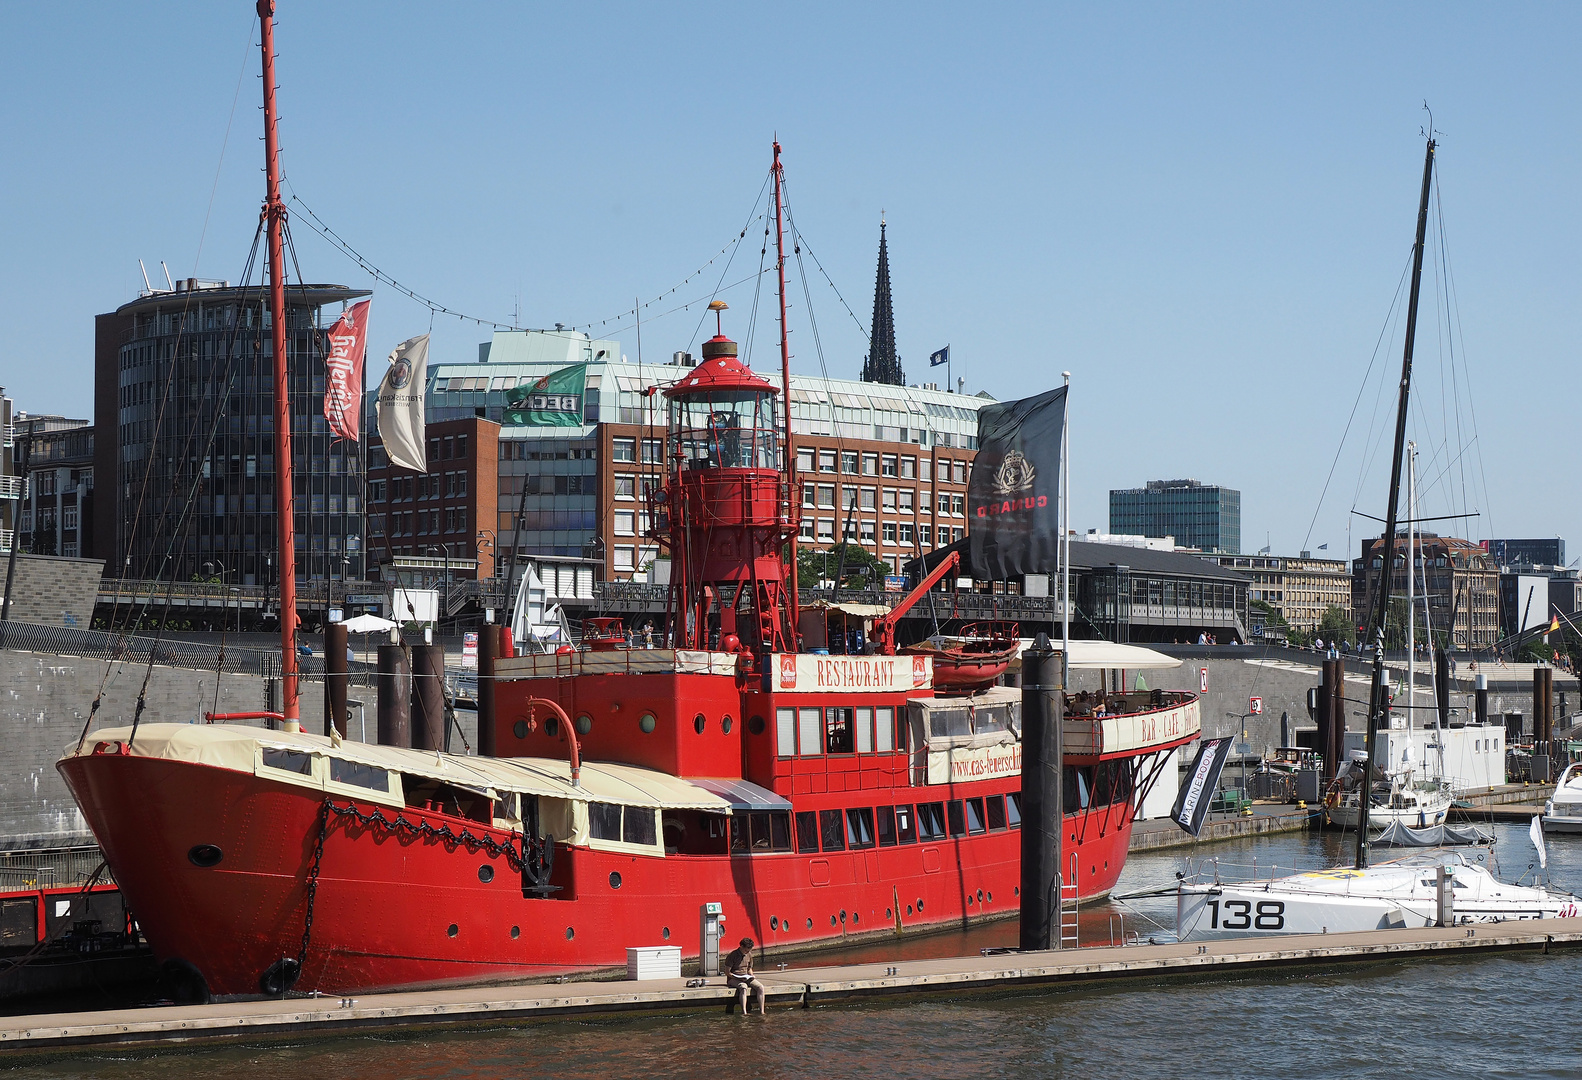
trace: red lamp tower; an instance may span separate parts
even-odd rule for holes
[[[667,388],[667,478],[655,524],[656,535],[667,537],[673,563],[667,612],[677,648],[752,653],[795,651],[797,600],[780,553],[797,528],[795,504],[783,466],[784,436],[777,420],[776,395],[781,391],[740,363],[736,344],[718,328],[724,302],[714,301],[718,334],[702,345],[702,361],[691,373]]]

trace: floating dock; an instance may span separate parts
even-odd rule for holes
[[[726,1012],[736,997],[717,977],[698,988],[680,980],[545,983],[359,996],[355,998],[317,997],[0,1018],[0,1055],[10,1060],[54,1058],[81,1052],[149,1052],[208,1045],[252,1044],[448,1029],[484,1029],[614,1014],[641,1016]],[[1178,944],[1107,947],[761,972],[770,1011],[866,1001],[1032,993],[1093,983],[1152,985],[1168,979],[1241,975],[1252,971],[1385,963],[1521,951],[1545,953],[1582,946],[1582,919],[1555,919],[1416,930],[1399,930]]]

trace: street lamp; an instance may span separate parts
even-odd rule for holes
[[[450,557],[447,543],[439,545],[428,545],[423,550],[431,552],[437,550],[441,553],[444,560],[444,577],[445,585],[442,603],[442,611],[437,616],[436,623],[442,619],[444,609],[448,607],[451,587]]]
[[[240,634],[241,601],[239,587],[226,585],[226,576],[230,571],[224,564],[217,561],[211,561],[203,563],[205,572],[212,575],[214,568],[219,568],[222,586],[227,586],[236,597],[236,632]],[[225,622],[222,607],[222,631]]]

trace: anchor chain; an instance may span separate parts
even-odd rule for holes
[[[326,798],[325,813],[353,819],[365,827],[378,827],[398,836],[438,840],[453,848],[464,844],[471,850],[483,850],[497,857],[504,857],[513,870],[519,872],[523,869],[523,861],[513,844],[499,842],[490,837],[477,835],[465,828],[453,830],[449,824],[438,827],[424,821],[412,822],[399,813],[392,819],[387,817],[378,809],[367,813],[360,811],[355,804],[338,805]]]
[[[311,940],[316,898],[320,875],[325,841],[328,829],[329,815],[332,805],[327,798],[319,814],[320,822],[312,866],[308,879],[306,907],[304,926],[296,962],[298,975],[302,971]]]

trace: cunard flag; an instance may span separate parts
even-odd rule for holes
[[[359,441],[367,326],[371,301],[365,300],[350,307],[326,333],[326,386],[324,402],[324,414],[333,437]]]
[[[389,356],[390,367],[380,385],[376,408],[378,428],[386,453],[392,463],[417,472],[426,472],[424,395],[429,334],[423,334],[401,343]]]
[[[979,410],[979,448],[970,473],[967,498],[970,569],[974,578],[1000,580],[1058,570],[1060,521],[1058,512],[1061,446],[1068,388],[1063,387],[1033,397],[985,406]]]

